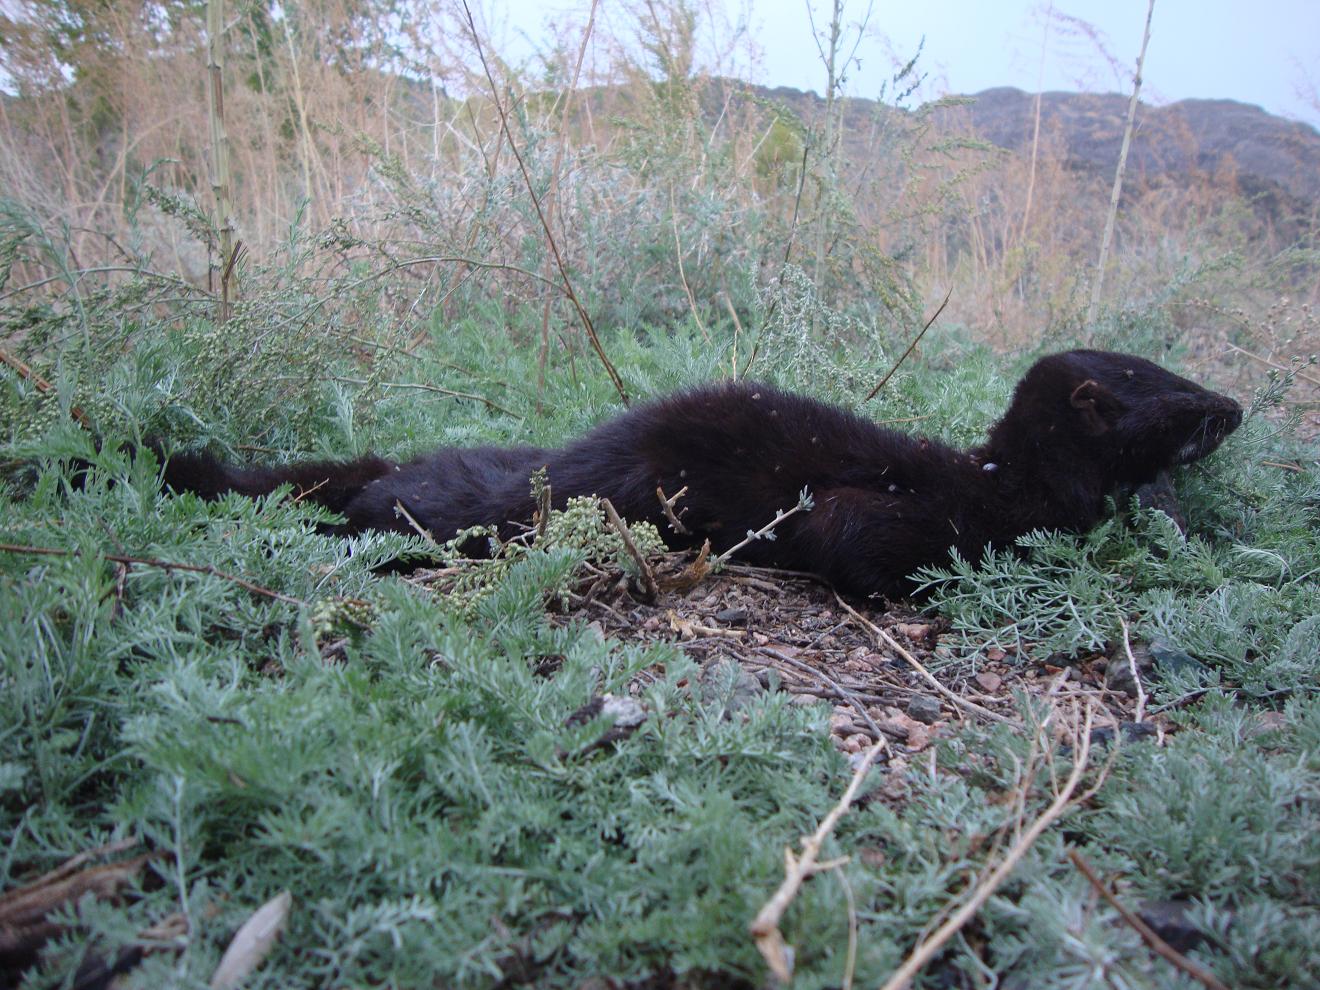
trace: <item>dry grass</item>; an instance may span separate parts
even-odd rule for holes
[[[972,140],[956,107],[908,114],[849,100],[772,102],[714,74],[746,65],[736,34],[711,29],[710,12],[679,3],[638,2],[592,25],[566,22],[534,63],[517,68],[492,58],[493,97],[460,12],[425,0],[403,4],[397,25],[380,27],[344,0],[299,4],[297,19],[273,20],[254,7],[234,8],[225,37],[225,99],[236,226],[251,265],[274,265],[293,225],[303,224],[334,250],[299,253],[292,264],[328,276],[361,263],[405,277],[404,310],[457,315],[468,301],[456,290],[474,279],[496,279],[506,312],[524,305],[540,314],[542,347],[557,336],[572,347],[574,314],[549,284],[548,255],[527,252],[527,238],[543,239],[518,160],[547,204],[546,221],[566,269],[585,273],[584,301],[622,322],[688,313],[722,319],[726,291],[739,302],[775,275],[796,244],[826,299],[907,330],[923,307],[955,287],[947,319],[1005,347],[1033,341],[1048,327],[1076,333],[1093,281],[1108,181],[1068,168],[1064,136],[1044,125],[1023,155],[990,149]],[[0,186],[48,231],[67,231],[67,263],[78,272],[149,258],[154,267],[217,293],[222,258],[210,181],[204,25],[199,11],[163,28],[146,4],[117,4],[90,12],[79,42],[70,47],[79,79],[67,85],[38,23],[25,25],[3,60],[22,96],[0,102]],[[1288,271],[1277,259],[1313,238],[1313,222],[1282,231],[1245,203],[1230,172],[1126,187],[1105,282],[1108,305],[1147,300],[1198,300],[1192,330],[1236,336],[1228,311],[1254,312],[1283,295],[1315,304],[1314,261]],[[25,249],[14,258],[5,291],[42,282],[54,272],[49,258]],[[1242,263],[1231,279],[1205,272],[1232,254]],[[673,250],[653,251],[638,241],[661,231]]]

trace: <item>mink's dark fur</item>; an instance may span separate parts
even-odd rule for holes
[[[290,482],[305,497],[343,514],[345,534],[371,529],[413,532],[397,505],[441,542],[467,526],[494,525],[507,535],[534,514],[528,475],[545,465],[556,505],[577,494],[607,496],[625,519],[654,521],[672,545],[710,540],[716,551],[731,546],[796,503],[801,489],[810,490],[815,509],[786,519],[769,539],[751,543],[738,554],[747,561],[815,572],[843,591],[897,597],[913,591],[910,575],[922,566],[947,562],[951,546],[972,561],[1036,528],[1086,532],[1102,518],[1107,494],[1153,481],[1159,472],[1209,454],[1242,421],[1239,405],[1137,356],[1080,350],[1043,357],[1020,380],[1008,410],[981,446],[964,451],[883,428],[856,414],[768,386],[744,382],[712,384],[651,401],[601,425],[562,448],[446,448],[400,465],[378,458],[246,469],[228,466],[205,454],[177,454],[166,464],[165,481],[171,488],[212,497],[229,490],[253,496]],[[670,496],[687,486],[677,507],[689,536],[670,534],[657,497],[657,486]]]

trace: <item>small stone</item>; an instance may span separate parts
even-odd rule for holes
[[[1118,692],[1123,692],[1133,697],[1137,695],[1136,684],[1132,672],[1132,664],[1129,660],[1124,645],[1120,643],[1109,655],[1105,669],[1105,683],[1109,689]],[[1150,670],[1154,662],[1149,649],[1145,643],[1132,643],[1131,650],[1139,675]]]
[[[1118,727],[1125,744],[1156,737],[1158,733],[1156,726],[1149,722],[1138,723],[1130,721],[1122,721]],[[1101,727],[1092,730],[1090,734],[1090,742],[1092,746],[1106,746],[1112,743],[1115,737],[1115,729],[1111,727]]]
[[[587,750],[618,741],[632,734],[647,718],[645,710],[634,698],[605,694],[592,698],[565,720],[565,726],[571,728],[587,724],[597,717],[611,718],[613,724],[594,742],[586,746]]]
[[[1003,660],[1006,655],[1005,651],[997,647],[988,647],[985,651],[985,655],[987,659],[993,662],[998,662]]]
[[[989,694],[994,694],[999,690],[1002,685],[1002,679],[999,675],[992,672],[984,671],[975,675],[974,679],[980,688],[985,692]]]
[[[1188,910],[1194,906],[1191,901],[1166,900],[1145,902],[1139,907],[1138,916],[1176,951],[1186,953],[1205,941],[1206,935],[1188,919]]]
[[[1287,713],[1280,711],[1266,711],[1259,714],[1256,718],[1256,725],[1248,731],[1250,735],[1255,736],[1286,729],[1289,723]]]
[[[883,849],[876,847],[863,847],[859,853],[859,859],[866,866],[872,869],[878,869],[884,866],[887,861],[886,853]]]
[[[851,754],[863,752],[863,743],[867,737],[857,734],[848,736],[844,741],[843,746],[844,751]]]
[[[933,696],[919,694],[910,699],[906,708],[906,712],[911,718],[926,724],[932,724],[940,719],[942,711],[941,701]]]
[[[910,641],[915,642],[924,641],[929,635],[932,627],[928,624],[916,623],[898,623],[893,627],[894,631],[906,636]]]
[[[720,659],[707,664],[702,671],[699,681],[701,698],[705,704],[719,704],[723,710],[723,718],[727,719],[746,708],[765,690],[757,676],[743,668],[735,659]]]

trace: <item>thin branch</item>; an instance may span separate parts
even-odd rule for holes
[[[297,606],[308,605],[303,600],[274,591],[209,565],[196,565],[116,554],[99,554],[103,559],[128,565],[138,565],[158,568],[167,571],[178,571],[207,574],[233,583],[255,594]],[[0,552],[22,554],[73,557],[83,557],[83,552],[76,550],[0,543]]]
[[[128,273],[177,285],[207,297],[212,296],[207,290],[195,285],[180,277],[133,266],[122,266],[110,265],[69,270],[29,283],[17,287],[0,294],[0,301],[43,286],[49,283],[62,280],[69,284],[70,288],[85,275],[113,273]],[[71,275],[78,276],[70,280]]]
[[[943,301],[905,351],[874,388],[865,397],[864,401],[869,401],[877,395],[906,360],[947,305],[951,297],[952,289],[951,286]]]
[[[1131,647],[1129,626],[1125,618],[1120,615],[1119,620],[1121,626],[1123,638],[1123,645],[1131,676],[1135,685],[1137,697],[1133,721],[1140,724],[1143,720],[1147,698],[1141,680],[1136,660]]]
[[[710,344],[711,339],[701,320],[694,296],[687,280],[683,263],[683,252],[677,222],[675,197],[671,186],[670,190],[671,222],[674,236],[677,264],[681,282],[695,322],[705,341]]]
[[[1105,271],[1118,209],[1143,78],[1144,61],[1151,34],[1151,23],[1155,0],[1149,0],[1143,38],[1137,61],[1132,91],[1111,194],[1111,199],[1102,238],[1095,280],[1086,319],[1088,324],[1093,324],[1099,306]]]
[[[848,701],[858,712],[871,730],[874,737],[878,740],[885,739],[883,732],[858,697],[826,674],[772,647],[759,647],[758,652],[786,664],[823,682],[833,689],[839,698]]]
[[[730,298],[727,293],[722,292],[721,294],[734,324],[734,337],[731,352],[731,377],[733,381],[738,381],[738,346],[742,328],[740,320]]]
[[[1139,935],[1152,950],[1210,990],[1228,990],[1227,986],[1208,970],[1175,950],[1140,918],[1123,905],[1102,881],[1090,865],[1077,850],[1069,848],[1067,852],[1069,858],[1095,889]]]
[[[506,112],[496,83],[484,53],[472,14],[467,0],[463,0],[463,6],[477,53],[490,86],[493,100],[501,121],[501,125],[521,173],[530,198],[536,211],[562,279],[564,290],[574,307],[592,345],[625,407],[630,403],[621,378],[605,352],[589,315],[577,295],[529,173],[510,129]]]
[[[1228,343],[1229,348],[1253,360],[1287,374],[1291,374],[1295,377],[1314,385],[1320,386],[1320,379],[1306,375],[1296,368],[1289,368],[1246,350],[1232,343]]]
[[[436,393],[451,397],[474,400],[480,402],[490,409],[521,420],[522,416],[482,395],[450,389],[427,383],[401,382],[380,382],[378,387],[394,389],[413,389]],[[361,386],[365,386],[369,384],[366,380],[337,376],[332,381]]]
[[[1075,759],[1071,773],[1049,806],[1022,834],[1005,855],[1001,862],[974,890],[968,900],[933,933],[921,942],[880,990],[901,990],[909,985],[920,971],[941,949],[948,940],[965,926],[1006,879],[1042,834],[1074,804],[1073,795],[1089,763],[1090,735],[1094,711],[1088,704],[1083,724],[1076,733]],[[1092,795],[1104,779],[1100,781],[1081,798]]]
[[[599,0],[593,0],[577,55],[572,79],[563,96],[563,104],[560,114],[558,139],[551,174],[551,194],[548,198],[547,209],[548,216],[553,220],[555,209],[560,208],[559,219],[562,225],[563,211],[560,207],[561,193],[561,171],[564,152],[567,145],[567,134],[572,97],[578,85],[587,47],[593,31]],[[537,394],[538,412],[544,393],[545,375],[548,358],[550,333],[549,324],[551,301],[547,295],[542,308],[541,325],[541,341],[538,359],[538,373]]]
[[[851,606],[835,591],[835,597],[840,606],[857,620],[885,645],[901,657],[934,689],[952,703],[980,717],[1006,724],[1011,724],[1012,720],[963,698],[943,685],[907,650],[885,630],[868,619]]]
[[[610,525],[620,537],[627,552],[639,569],[643,591],[651,600],[658,596],[658,587],[654,572],[646,558],[640,552],[628,527],[621,518],[608,498],[601,498],[601,503]]]
[[[400,499],[395,499],[394,512],[403,518],[416,533],[425,541],[438,549],[441,545],[435,540],[434,536],[427,528],[423,527],[409,511]]]
[[[678,535],[690,535],[690,531],[679,519],[674,512],[674,507],[678,500],[688,492],[688,486],[684,485],[674,496],[667,498],[662,487],[657,486],[656,493],[664,514],[669,523],[671,530]]]
[[[803,852],[798,858],[789,847],[784,849],[786,877],[770,900],[762,907],[749,927],[758,949],[777,978],[785,984],[791,979],[792,971],[788,948],[778,928],[782,916],[797,894],[803,882],[815,873],[841,866],[847,859],[817,863],[822,844],[848,809],[875,758],[888,747],[888,743],[882,738],[865,753],[843,795],[812,835],[801,840]]]
[[[16,356],[4,348],[0,348],[0,362],[11,367],[23,378],[32,382],[37,389],[44,394],[49,394],[56,391],[55,387]],[[91,430],[92,426],[89,419],[79,406],[70,406],[70,415],[83,429]]]
[[[757,531],[749,531],[745,538],[714,558],[711,562],[712,569],[717,569],[725,563],[739,550],[756,541],[764,538],[773,531],[776,527],[795,514],[804,511],[810,511],[813,505],[810,495],[804,487],[800,496],[799,503],[791,509],[778,512],[775,518]]]

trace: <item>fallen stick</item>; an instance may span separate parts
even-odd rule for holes
[[[803,851],[801,856],[795,856],[790,847],[784,849],[786,877],[778,889],[760,910],[748,928],[758,949],[776,977],[785,984],[792,978],[792,966],[789,950],[778,928],[782,916],[797,894],[803,882],[814,874],[841,866],[847,862],[847,857],[825,862],[817,862],[821,846],[850,805],[874,759],[888,746],[882,738],[865,753],[843,795],[812,835],[801,840]]]
[[[1171,946],[1140,918],[1123,905],[1107,887],[1086,860],[1074,849],[1068,849],[1067,854],[1074,865],[1086,878],[1095,889],[1139,935],[1152,950],[1210,990],[1228,990],[1227,986],[1205,968],[1181,954]]]
[[[909,985],[917,974],[963,926],[967,924],[1010,874],[1038,839],[1073,803],[1072,796],[1089,762],[1090,739],[1093,711],[1088,704],[1083,726],[1075,735],[1075,760],[1070,775],[1049,806],[1022,834],[1010,848],[1001,862],[973,891],[970,897],[933,933],[922,941],[883,985],[881,990],[901,990]],[[1083,798],[1090,797],[1103,781],[1103,773],[1101,779]]]
[[[838,604],[857,620],[883,643],[905,660],[931,687],[955,705],[981,717],[994,721],[1010,724],[1012,720],[963,698],[943,685],[907,650],[885,630],[872,622],[845,602],[836,590],[834,594]]]

